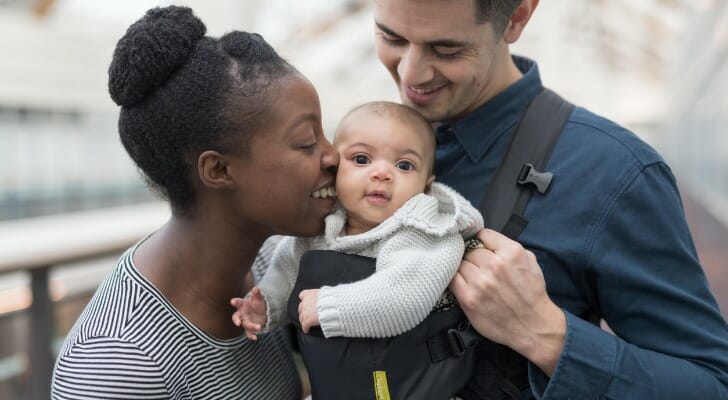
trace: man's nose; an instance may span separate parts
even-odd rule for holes
[[[409,86],[416,86],[424,84],[431,81],[434,77],[434,71],[432,66],[426,55],[426,50],[418,46],[410,45],[403,53],[397,68],[401,82]]]

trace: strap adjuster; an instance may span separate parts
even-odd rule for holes
[[[450,345],[450,349],[452,353],[451,357],[460,357],[465,353],[466,347],[465,343],[460,330],[452,328],[447,331],[447,338]]]
[[[543,172],[537,171],[531,163],[525,163],[521,170],[518,177],[517,183],[523,185],[530,183],[534,185],[537,191],[541,194],[545,194],[549,187],[553,177],[553,173],[549,172]]]

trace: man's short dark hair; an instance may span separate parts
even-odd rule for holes
[[[497,35],[502,35],[506,28],[508,20],[521,2],[521,0],[476,0],[476,21],[479,23],[492,22]]]

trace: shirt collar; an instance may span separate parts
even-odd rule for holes
[[[525,57],[513,56],[513,60],[523,75],[519,80],[466,116],[449,124],[444,124],[438,128],[438,133],[447,132],[453,135],[468,154],[473,162],[478,162],[482,157],[502,135],[512,130],[531,101],[543,89],[540,76],[536,62]]]

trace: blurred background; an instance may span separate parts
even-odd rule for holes
[[[173,2],[138,0],[103,2],[88,0],[0,0],[0,399],[47,399],[50,366],[63,338],[102,278],[113,266],[119,251],[162,224],[169,212],[149,191],[123,150],[116,132],[117,107],[110,101],[106,88],[107,70],[115,44],[126,28],[149,8]],[[728,308],[728,138],[724,133],[728,125],[728,0],[544,0],[513,51],[538,60],[544,83],[568,99],[632,129],[664,155],[677,177],[701,261],[724,314]],[[374,54],[372,12],[369,0],[223,0],[213,1],[192,0],[174,3],[191,6],[207,25],[209,34],[217,36],[234,29],[258,32],[315,83],[321,98],[325,130],[330,135],[340,117],[354,105],[374,99],[398,100],[395,88]]]

